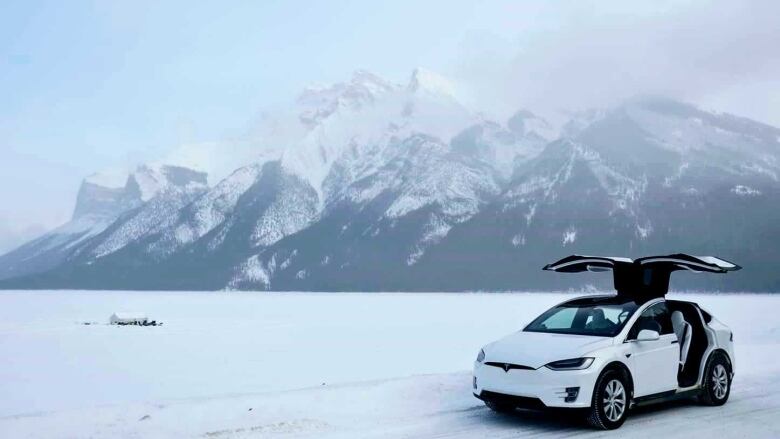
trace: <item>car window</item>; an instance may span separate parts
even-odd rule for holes
[[[541,323],[548,329],[561,329],[570,328],[576,314],[577,308],[563,308],[552,314]]]
[[[646,329],[657,331],[660,335],[671,334],[673,330],[670,313],[666,304],[662,302],[653,305],[642,312],[630,331],[628,335],[628,339],[635,339],[641,330]]]
[[[568,302],[555,307],[545,312],[527,326],[524,330],[528,332],[540,332],[603,336],[615,336],[620,332],[637,307],[633,301],[621,298],[582,299]]]

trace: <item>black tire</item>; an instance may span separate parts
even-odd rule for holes
[[[594,389],[591,406],[587,416],[587,420],[590,425],[598,429],[607,430],[611,430],[619,428],[624,422],[627,416],[630,402],[630,392],[627,378],[624,373],[616,369],[612,369],[603,372],[597,380]],[[622,409],[619,413],[615,411],[622,396]],[[614,392],[617,387],[614,382],[619,383],[621,392]],[[610,393],[610,389],[614,390]]]
[[[710,357],[704,373],[702,392],[699,399],[702,404],[709,406],[720,406],[726,403],[729,397],[732,380],[732,370],[729,361],[722,353],[717,352]]]
[[[509,404],[492,401],[484,401],[485,405],[493,411],[497,413],[512,413],[515,409],[515,407]]]

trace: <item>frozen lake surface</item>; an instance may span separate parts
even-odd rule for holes
[[[0,437],[496,437],[600,435],[576,422],[560,422],[555,415],[523,412],[513,416],[496,416],[471,395],[469,370],[479,347],[521,327],[545,309],[572,295],[557,293],[471,294],[92,292],[2,292],[0,302]],[[698,302],[734,330],[737,353],[736,379],[729,404],[716,408],[680,403],[636,411],[620,431],[645,438],[688,431],[700,435],[780,437],[780,338],[780,295],[744,295],[672,294],[677,298]],[[165,324],[157,327],[119,327],[106,324],[111,313],[140,312]]]

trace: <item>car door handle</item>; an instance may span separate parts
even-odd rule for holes
[[[676,344],[680,341],[676,340],[673,340],[672,339],[671,344]]]

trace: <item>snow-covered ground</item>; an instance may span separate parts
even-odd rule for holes
[[[49,437],[204,437],[227,438],[260,437],[357,437],[361,438],[450,437],[599,436],[579,422],[561,420],[557,414],[522,412],[508,417],[493,414],[471,395],[469,369],[478,350],[484,344],[516,329],[568,295],[541,293],[495,294],[345,294],[108,292],[0,292],[0,438]],[[635,411],[620,431],[635,437],[665,437],[669,435],[736,437],[780,437],[780,321],[777,317],[780,295],[685,295],[675,295],[698,302],[734,329],[738,358],[736,379],[729,403],[719,409],[680,402]],[[116,327],[105,324],[112,312],[141,312],[165,324],[157,327]]]

